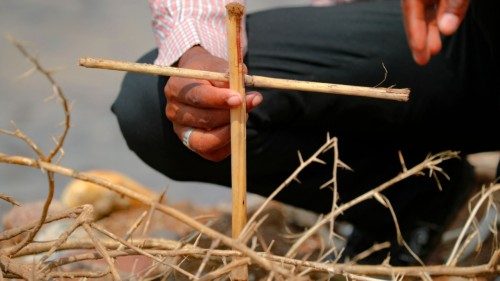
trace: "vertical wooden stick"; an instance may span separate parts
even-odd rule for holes
[[[231,164],[232,186],[232,237],[237,238],[244,227],[247,219],[246,200],[246,108],[244,82],[243,63],[241,40],[241,29],[242,17],[244,13],[244,8],[241,4],[232,2],[226,6],[227,14],[227,29],[229,76],[229,83],[230,89],[240,93],[243,103],[237,108],[231,109],[230,113],[231,131]],[[241,266],[232,271],[232,280],[248,280],[247,266]]]
[[[241,19],[244,12],[244,7],[237,3],[231,3],[226,6],[228,17],[227,25],[228,39],[229,84],[230,89],[240,93],[243,103],[237,108],[231,109],[230,113],[231,131],[231,151],[232,185],[232,234],[233,238],[237,238],[246,223],[246,110],[243,68],[240,33],[241,23]]]

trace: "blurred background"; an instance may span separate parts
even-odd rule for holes
[[[50,84],[38,73],[22,78],[23,74],[33,67],[3,36],[10,34],[25,45],[30,51],[36,55],[44,67],[55,71],[54,76],[73,105],[72,114],[72,127],[64,147],[65,155],[60,164],[81,171],[92,169],[111,169],[121,172],[158,191],[167,189],[170,200],[175,201],[188,199],[198,204],[216,204],[230,201],[229,189],[198,183],[184,183],[172,181],[145,165],[126,145],[110,107],[118,92],[124,73],[118,72],[86,69],[77,66],[78,58],[88,56],[133,61],[155,46],[151,25],[150,11],[147,1],[125,0],[22,0],[0,0],[0,128],[12,130],[11,120],[46,150],[53,146],[52,136],[58,136],[62,129],[63,113],[57,100],[45,101],[53,93]],[[44,200],[47,192],[46,177],[39,170],[0,164],[0,192],[12,196],[21,202]],[[12,155],[34,156],[24,143],[4,135],[0,135],[0,152]],[[310,0],[293,0],[279,1],[249,0],[247,10],[253,12],[280,6],[306,5]],[[56,187],[58,197],[69,179],[57,176]],[[0,201],[0,216],[10,208],[6,202]]]

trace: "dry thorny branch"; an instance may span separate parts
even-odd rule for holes
[[[39,220],[0,233],[0,242],[23,236],[22,242],[0,250],[0,280],[5,278],[38,279],[67,278],[93,278],[110,277],[115,280],[127,279],[116,267],[116,258],[127,256],[140,256],[149,258],[153,264],[142,272],[143,280],[153,279],[166,280],[174,273],[190,280],[208,280],[226,278],[232,269],[248,263],[254,269],[264,270],[267,280],[296,278],[327,279],[338,274],[357,280],[378,280],[377,276],[399,280],[406,276],[427,279],[431,276],[447,275],[468,276],[494,275],[500,273],[500,251],[497,245],[488,262],[482,265],[464,266],[457,265],[464,248],[468,246],[477,234],[475,219],[479,209],[486,204],[490,209],[495,207],[491,196],[500,190],[499,184],[484,188],[478,197],[445,265],[398,267],[387,265],[360,265],[355,263],[374,253],[390,246],[388,242],[377,244],[354,257],[350,262],[340,263],[341,249],[323,247],[314,260],[307,260],[307,256],[300,259],[295,258],[299,247],[326,225],[330,227],[330,240],[335,236],[334,225],[337,218],[354,206],[369,199],[374,199],[391,211],[399,242],[410,250],[403,238],[398,226],[397,216],[383,191],[406,178],[428,172],[430,177],[443,172],[438,165],[449,158],[457,157],[457,153],[448,151],[430,156],[417,165],[407,168],[401,155],[402,172],[386,182],[352,200],[338,205],[337,180],[337,167],[349,169],[338,157],[337,139],[327,136],[326,142],[312,155],[306,159],[298,152],[299,167],[266,199],[249,220],[239,239],[233,239],[221,233],[155,198],[151,198],[101,178],[52,163],[55,156],[62,153],[62,147],[70,126],[70,111],[66,98],[49,71],[42,67],[36,58],[29,54],[21,44],[11,38],[12,43],[33,64],[35,69],[46,77],[51,84],[54,92],[61,101],[65,116],[63,133],[57,138],[55,147],[48,153],[43,152],[35,142],[18,128],[13,131],[0,130],[0,132],[23,141],[33,150],[38,158],[31,158],[0,153],[0,163],[26,166],[42,170],[48,178],[49,191]],[[263,241],[258,229],[267,218],[263,213],[275,196],[294,180],[298,180],[298,176],[305,167],[314,163],[325,164],[319,157],[332,149],[334,155],[332,179],[322,186],[332,188],[333,204],[330,212],[320,217],[316,223],[300,234],[284,256],[276,255],[270,251],[274,244]],[[48,215],[48,210],[54,194],[54,173],[100,185],[126,197],[132,198],[149,206],[149,211],[143,212],[131,226],[123,238],[105,229],[96,222],[91,204]],[[154,211],[170,216],[187,225],[196,231],[194,235],[180,241],[148,238],[132,238],[142,224],[144,234]],[[33,242],[34,238],[43,225],[64,219],[73,221],[55,240]],[[104,259],[107,266],[104,270],[72,270],[68,265]],[[207,249],[198,245],[202,234],[213,240]],[[191,259],[199,260],[199,266],[190,271],[183,266]],[[78,231],[86,233],[86,238],[68,239]],[[0,193],[0,199],[17,204],[13,198]],[[337,260],[326,260],[333,251]],[[32,263],[21,258],[31,256]],[[256,251],[258,244],[264,251]],[[216,247],[223,243],[227,248]],[[496,224],[491,228],[496,233]]]
[[[62,147],[70,127],[70,118],[69,105],[63,93],[61,88],[52,77],[52,73],[41,66],[37,59],[28,52],[23,45],[10,36],[7,37],[11,42],[33,65],[36,70],[45,76],[52,86],[53,94],[59,98],[61,102],[65,117],[64,122],[64,129],[60,136],[56,139],[54,148],[47,154],[44,153],[33,140],[16,127],[14,131],[1,130],[0,132],[17,138],[25,142],[36,154],[39,160],[44,162],[51,163],[54,157],[59,153],[63,154]],[[48,210],[53,198],[55,187],[54,176],[54,172],[47,171],[47,176],[49,191],[45,202],[40,220],[36,227],[31,230],[25,240],[18,244],[15,248],[11,249],[11,254],[14,254],[31,242],[41,228],[48,213]]]

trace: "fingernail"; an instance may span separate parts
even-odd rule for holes
[[[447,35],[449,35],[455,31],[458,27],[460,19],[455,14],[449,13],[445,13],[441,18],[438,23],[440,31]]]
[[[412,52],[413,58],[416,63],[420,65],[424,65],[426,64],[428,59],[423,52]]]
[[[252,103],[252,104],[254,107],[259,105],[262,101],[263,99],[262,95],[258,94],[255,94],[257,95],[253,98]]]
[[[230,106],[237,106],[241,104],[241,97],[237,95],[233,95],[229,97],[226,101],[226,103]]]
[[[412,52],[412,55],[415,62],[419,62],[419,57],[418,53],[414,52]]]

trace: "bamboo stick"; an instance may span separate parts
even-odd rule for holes
[[[398,88],[368,87],[326,83],[295,80],[284,79],[250,75],[245,75],[245,85],[260,88],[268,88],[288,90],[297,90],[301,91],[331,94],[356,96],[383,99],[399,101],[408,101],[410,90],[407,88]],[[166,76],[170,76],[228,82],[229,80],[227,74],[207,71],[154,65],[150,64],[126,62],[106,59],[86,58],[80,58],[79,63],[83,67],[115,70]]]
[[[233,225],[232,234],[233,238],[237,238],[246,223],[246,103],[244,102],[239,107],[230,109],[231,136],[232,183],[233,197],[233,217],[232,221]],[[243,101],[245,100],[244,78],[240,34],[241,19],[244,12],[244,8],[241,4],[235,3],[231,3],[226,6],[228,17],[227,26],[228,40],[229,84],[229,88],[239,93]]]
[[[244,11],[244,6],[238,3],[233,2],[226,5],[227,15],[227,40],[228,54],[229,76],[229,88],[239,93],[243,101],[239,107],[230,109],[231,137],[231,169],[232,191],[232,238],[237,239],[245,226],[247,219],[247,204],[246,187],[247,181],[246,158],[246,110],[244,80],[243,60],[241,44],[241,24]],[[248,280],[248,270],[246,264],[232,270],[231,276],[233,280]]]

